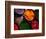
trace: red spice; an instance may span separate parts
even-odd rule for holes
[[[39,25],[37,21],[35,20],[36,21],[32,21],[32,28],[34,29],[38,29],[39,27]]]
[[[18,28],[17,24],[14,24],[14,30],[18,30]]]

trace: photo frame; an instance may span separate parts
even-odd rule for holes
[[[45,6],[44,3],[36,3],[36,2],[17,2],[17,1],[5,1],[5,19],[6,21],[5,22],[6,25],[5,25],[5,38],[16,38],[17,37],[18,38],[18,37],[34,37],[34,36],[44,36],[45,35],[45,30],[44,29],[45,29],[45,7],[44,7]],[[25,27],[23,28],[23,27],[19,29],[17,28],[17,30],[16,30],[16,26],[14,30],[14,19],[15,19],[15,17],[14,16],[16,16],[16,14],[14,14],[16,10],[16,12],[19,12],[19,11],[24,9],[25,12],[24,13],[26,13],[27,16],[29,17],[28,15],[30,15],[30,13],[28,11],[31,11],[32,13],[34,12],[32,12],[34,10],[35,12],[39,13],[39,15],[38,15],[38,20],[40,21],[38,23],[39,26],[38,26],[39,28],[37,28],[36,27],[34,28],[33,26],[31,29],[28,29],[28,27],[26,27],[26,30]],[[29,19],[26,17],[25,14],[23,16],[29,21],[29,20],[32,20],[30,19],[31,18],[31,15]],[[27,26],[27,25],[24,25],[26,23],[24,22],[23,26]],[[29,14],[26,13],[26,10]],[[20,20],[19,21],[17,21],[18,24]],[[32,15],[34,16],[34,14],[31,14]],[[20,9],[17,11],[17,9]],[[20,16],[19,14],[18,16]],[[16,20],[15,23],[16,23]],[[27,11],[27,10],[29,10]],[[38,12],[38,11],[40,11]],[[23,12],[23,11],[22,11]],[[21,14],[21,13],[20,14]],[[35,14],[36,15],[36,14]],[[17,18],[16,18],[17,19]],[[32,23],[32,22],[31,22]],[[34,22],[33,23],[34,23]],[[21,24],[22,25],[22,24]],[[31,24],[32,25],[32,24]],[[30,27],[29,28],[30,28]]]

